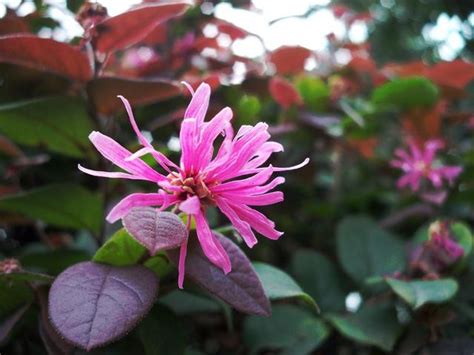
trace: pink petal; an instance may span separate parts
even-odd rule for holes
[[[227,253],[217,239],[212,233],[206,220],[202,212],[200,211],[195,215],[196,227],[197,234],[199,241],[204,253],[210,261],[218,267],[222,269],[225,274],[229,273],[231,270],[231,262]]]
[[[213,144],[216,138],[225,130],[233,116],[232,110],[228,107],[227,107],[222,110],[210,121],[206,124],[202,130],[202,132],[198,146],[195,151],[196,159],[196,169],[198,170],[202,167],[208,165],[212,158],[214,148]]]
[[[222,195],[225,199],[230,200],[234,203],[243,204],[251,206],[263,206],[278,203],[284,200],[284,194],[280,191],[271,192],[263,195],[251,196],[242,194],[230,193],[223,193]]]
[[[197,196],[193,196],[193,197],[187,199],[179,205],[179,209],[185,213],[189,215],[194,215],[198,213],[201,209],[201,205],[200,200]]]
[[[218,199],[216,202],[218,207],[224,215],[226,215],[232,224],[237,230],[240,234],[244,240],[248,247],[252,248],[257,242],[257,239],[251,229],[250,225],[246,222],[240,219],[236,213],[227,203],[224,199]]]
[[[83,172],[90,175],[99,177],[116,178],[124,179],[139,180],[144,180],[149,181],[148,179],[141,176],[132,175],[127,173],[121,172],[109,172],[92,170],[81,166],[82,165],[78,164],[78,169]]]
[[[123,103],[126,109],[132,127],[140,142],[144,147],[149,148],[148,153],[151,153],[155,159],[166,171],[170,172],[168,166],[173,166],[171,167],[177,168],[177,166],[164,155],[154,149],[150,142],[145,138],[139,129],[135,119],[133,113],[132,109],[128,100],[119,94],[118,97]]]
[[[198,128],[203,122],[209,105],[209,101],[211,92],[210,86],[206,83],[202,83],[193,95],[192,99],[185,112],[184,118],[195,118]]]
[[[195,141],[195,130],[196,120],[190,118],[183,120],[180,132],[181,158],[181,166],[183,170],[187,173],[193,172],[194,159],[195,159],[194,151],[196,142]]]
[[[259,185],[266,182],[271,176],[273,172],[273,168],[274,167],[270,166],[262,170],[258,173],[250,177],[245,179],[227,182],[210,188],[213,193],[219,193],[227,191],[235,190],[243,188],[250,186],[254,186]]]
[[[262,235],[270,239],[275,240],[279,238],[283,233],[278,231],[274,229],[275,223],[267,218],[266,216],[259,212],[245,205],[235,204],[231,203],[231,201],[226,201],[233,209],[242,220],[247,222],[256,231]]]
[[[110,224],[125,216],[132,208],[136,207],[155,206],[159,206],[164,209],[173,204],[177,201],[176,196],[170,195],[160,192],[161,193],[135,193],[127,196],[114,206],[107,216],[106,219]]]
[[[178,272],[178,288],[183,289],[184,280],[185,274],[185,264],[187,252],[187,248],[188,238],[186,238],[182,244],[181,244],[179,257]]]
[[[166,178],[153,169],[141,160],[127,161],[125,160],[133,154],[111,138],[102,134],[99,132],[94,131],[89,135],[89,139],[100,153],[107,159],[119,167],[134,175],[138,176],[146,180],[157,182],[166,180]]]

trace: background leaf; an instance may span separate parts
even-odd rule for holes
[[[316,301],[311,296],[304,292],[298,284],[286,273],[268,264],[257,262],[259,263],[253,263],[254,268],[258,275],[268,298],[271,300],[277,300],[291,298],[299,298],[315,310],[319,310]]]
[[[337,228],[337,247],[338,259],[346,273],[355,281],[361,283],[368,277],[377,276],[385,276],[397,271],[402,271],[405,267],[405,254],[403,243],[394,236],[380,228],[377,224],[367,217],[361,216],[354,216],[346,218],[340,222]]]
[[[0,37],[0,62],[6,62],[46,71],[80,81],[86,81],[92,77],[92,70],[87,56],[76,48],[68,44],[45,38],[41,38],[30,34],[16,34]]]
[[[244,322],[243,337],[245,343],[249,349],[249,354],[255,354],[265,349],[277,349],[282,351],[278,354],[309,354],[320,345],[321,345],[328,336],[330,332],[329,328],[319,319],[309,312],[292,305],[277,305],[273,307],[273,315],[269,318],[263,318],[255,316],[248,317]]]
[[[392,278],[387,278],[386,281],[393,291],[415,309],[422,307],[425,303],[443,303],[449,301],[456,293],[458,289],[458,283],[452,279],[429,280],[409,281],[404,281]]]
[[[377,105],[384,106],[394,106],[404,110],[416,107],[426,106],[430,106],[434,105],[438,98],[438,88],[427,78],[413,76],[415,77],[407,77],[393,80],[375,89],[372,95],[372,102]]]
[[[102,200],[95,194],[78,185],[68,184],[55,184],[42,187],[14,195],[7,196],[0,199],[0,211],[10,212],[23,214],[35,219],[40,219],[49,224],[61,227],[70,228],[87,228],[94,232],[98,232],[101,227],[103,215],[103,211]]]
[[[98,35],[95,41],[95,48],[100,52],[104,53],[127,47],[141,40],[155,28],[159,24],[171,18],[183,14],[189,7],[191,3],[187,1],[176,1],[168,3],[155,3],[147,4],[133,8],[128,11],[116,16],[107,18],[95,26]]]
[[[333,262],[323,255],[317,252],[310,250],[299,250],[293,256],[291,266],[292,273],[303,288],[307,292],[316,300],[320,308],[323,313],[333,311],[341,311],[345,309],[345,300],[347,293],[344,283],[343,275],[339,272]]]
[[[90,81],[87,86],[87,92],[94,106],[98,112],[106,115],[110,115],[116,112],[120,112],[125,110],[122,103],[117,97],[117,95],[122,95],[129,100],[132,106],[136,105],[147,104],[165,100],[176,96],[181,93],[181,87],[177,82],[166,79],[147,79],[111,77],[100,77]]]
[[[187,343],[184,323],[169,309],[167,307],[160,305],[156,305],[152,310],[144,320],[143,320],[138,328],[138,334],[143,344],[146,355],[177,354],[175,355],[183,354]]]
[[[74,157],[84,157],[91,147],[88,137],[93,128],[82,99],[64,96],[62,97],[51,97],[0,105],[0,132],[4,134],[17,143],[29,146],[42,147],[53,152]]]
[[[343,316],[337,315],[329,315],[328,319],[336,329],[345,336],[363,344],[374,345],[388,352],[392,351],[396,341],[402,330],[402,326],[398,322],[395,310],[391,305],[383,304],[377,305],[366,305],[356,313]]]

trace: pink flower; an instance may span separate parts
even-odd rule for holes
[[[458,166],[440,166],[435,164],[435,153],[445,145],[439,140],[430,140],[425,143],[423,148],[420,148],[415,142],[410,140],[409,143],[409,152],[398,148],[395,152],[396,159],[392,160],[391,165],[402,170],[404,174],[397,182],[397,187],[402,188],[409,185],[413,191],[419,191],[421,179],[428,179],[435,188],[442,188],[443,178],[452,184],[457,177],[462,172],[462,168]]]
[[[80,170],[91,175],[112,178],[120,178],[151,181],[159,185],[156,193],[134,193],[121,200],[108,214],[107,221],[113,222],[125,216],[132,208],[142,206],[158,206],[163,209],[176,204],[180,210],[195,220],[197,236],[203,251],[210,261],[227,273],[231,271],[231,263],[228,255],[216,237],[212,233],[205,216],[205,209],[210,206],[216,206],[230,221],[239,232],[247,245],[251,247],[257,243],[255,231],[270,239],[278,239],[283,233],[275,230],[275,223],[252,207],[274,204],[283,201],[283,193],[279,191],[270,191],[284,182],[284,178],[277,177],[270,181],[272,173],[300,168],[308,163],[309,159],[296,166],[285,168],[263,166],[274,152],[281,152],[283,148],[281,144],[269,140],[268,125],[261,122],[254,126],[242,126],[235,135],[230,123],[233,111],[228,107],[224,108],[209,121],[205,123],[205,117],[209,104],[210,86],[203,82],[195,92],[186,84],[193,96],[184,116],[180,133],[181,159],[179,167],[152,146],[141,133],[137,126],[129,103],[124,97],[119,96],[125,106],[132,126],[143,148],[133,154],[111,138],[98,132],[92,132],[89,137],[96,149],[106,158],[126,172],[111,172],[95,171],[79,166]],[[187,239],[180,248],[180,256],[178,285],[182,288],[184,277],[184,269],[187,246]],[[167,175],[162,174],[152,168],[139,158],[146,154],[151,154],[160,166],[166,171]],[[223,137],[219,147],[215,150],[214,143],[221,134]]]

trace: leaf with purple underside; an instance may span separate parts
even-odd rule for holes
[[[187,231],[186,227],[177,215],[169,212],[162,212],[157,209],[149,207],[133,208],[122,220],[124,226],[128,233],[134,237],[137,241],[148,249],[152,256],[161,250],[165,250],[177,248],[181,245],[187,236]]]
[[[107,344],[124,336],[147,314],[154,302],[158,291],[158,280],[153,272],[142,266],[117,267],[89,262],[83,262],[70,267],[57,277],[51,288],[49,295],[49,316],[52,324],[58,333],[71,343],[87,350]]]
[[[262,285],[251,263],[245,254],[230,240],[220,235],[216,234],[228,254],[232,264],[232,271],[226,275],[217,267],[209,261],[202,251],[200,246],[196,239],[189,242],[186,262],[186,277],[193,281],[213,295],[221,299],[239,311],[250,314],[265,316],[271,315],[271,307],[270,302],[265,293]],[[177,266],[179,258],[179,251],[175,250],[170,250],[168,254],[172,262]]]

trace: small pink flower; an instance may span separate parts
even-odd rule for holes
[[[398,148],[395,152],[396,159],[391,161],[391,165],[402,170],[404,174],[397,182],[397,188],[403,188],[409,186],[414,192],[419,190],[422,179],[428,179],[435,188],[441,188],[445,178],[451,185],[457,177],[462,172],[462,168],[458,166],[440,166],[435,164],[435,158],[436,152],[444,146],[440,140],[430,140],[425,143],[423,148],[420,148],[414,141],[410,140],[408,144],[409,146],[409,152]]]
[[[216,206],[230,221],[239,232],[247,245],[251,247],[257,243],[255,231],[270,239],[278,239],[283,233],[275,230],[275,223],[252,207],[274,204],[283,201],[283,192],[271,190],[284,182],[284,178],[277,177],[270,181],[273,172],[297,169],[307,164],[309,159],[296,166],[285,168],[263,166],[274,152],[280,152],[284,147],[280,144],[269,140],[268,125],[261,122],[254,126],[243,125],[235,135],[231,125],[232,111],[229,107],[224,108],[209,121],[205,121],[211,91],[209,85],[202,83],[195,92],[186,84],[193,96],[184,116],[180,133],[181,159],[179,167],[161,153],[154,149],[138,129],[129,103],[124,97],[119,96],[125,106],[132,126],[143,148],[133,154],[111,138],[98,132],[92,132],[89,137],[96,149],[106,158],[126,172],[111,172],[95,171],[79,166],[80,171],[96,176],[150,181],[159,185],[156,193],[134,193],[121,200],[108,214],[107,221],[113,222],[125,216],[132,208],[142,206],[158,206],[163,209],[176,204],[180,210],[195,219],[197,235],[203,251],[210,261],[227,273],[231,271],[231,263],[228,255],[216,237],[212,233],[205,216],[205,209],[210,206]],[[178,285],[182,288],[184,277],[184,269],[187,246],[187,240],[181,245],[180,254]],[[152,168],[139,158],[146,154],[151,154],[167,174],[162,174]],[[213,146],[220,134],[224,136],[218,150]]]

